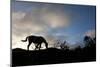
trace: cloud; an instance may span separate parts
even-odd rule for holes
[[[13,27],[19,29],[17,28],[24,29],[26,28],[27,30],[28,28],[33,30],[33,31],[37,32],[42,30],[43,31],[42,27],[43,28],[47,29],[45,28],[49,27],[50,28],[55,28],[67,26],[69,24],[69,20],[68,16],[65,15],[64,12],[60,12],[63,11],[59,9],[53,10],[52,11],[53,6],[52,5],[49,9],[48,5],[47,8],[45,5],[45,7],[32,9],[34,10],[30,12],[25,12],[18,10],[20,11],[13,12],[12,10],[12,17]],[[22,27],[23,25],[24,27],[25,28]]]
[[[50,11],[48,12],[50,13],[45,14],[47,13],[43,14],[43,17],[42,17],[44,21],[48,26],[49,24],[49,27],[53,28],[57,28],[66,26],[66,28],[69,24],[69,18],[63,14],[63,13],[58,10],[60,12],[52,11],[54,12]]]
[[[65,14],[64,10],[63,8],[59,8],[62,6],[57,7],[59,6],[57,6],[50,4],[46,4],[39,6],[35,6],[35,8],[31,9],[32,10],[27,12],[19,10],[15,11],[12,11],[12,23],[14,31],[15,33],[17,30],[17,34],[19,30],[19,34],[23,32],[24,34],[28,32],[33,33],[37,33],[48,31],[48,29],[53,29],[57,28],[66,27],[69,25],[70,21],[69,22],[70,16],[69,14]],[[26,9],[28,9],[27,7]],[[44,30],[45,28],[45,31]]]
[[[20,12],[13,12],[12,15],[12,29],[13,33],[18,35],[21,34],[26,34],[24,33],[28,34],[32,33],[30,34],[35,33],[43,32],[44,28],[45,27],[41,24],[37,23],[32,19],[32,21],[29,16],[27,16],[27,14],[28,13]],[[27,17],[26,19],[26,15]],[[32,16],[31,18],[33,18]],[[30,15],[31,17],[31,14]]]
[[[88,30],[85,34],[85,36],[91,36],[89,37],[94,38],[96,34],[95,30]]]
[[[70,23],[70,17],[69,13],[65,12],[67,13],[65,13],[64,9],[60,6],[57,5],[57,6],[50,4],[43,4],[45,5],[35,6],[37,5],[33,6],[33,8],[29,11],[21,11],[21,9],[19,10],[13,11],[13,7],[12,10],[12,30],[13,44],[18,44],[19,41],[27,36],[32,35],[41,35],[45,36],[51,45],[49,46],[53,46],[53,45],[56,41],[58,39],[62,37],[62,35],[56,36],[52,35],[53,32],[50,32],[50,30],[58,29],[59,28],[68,27]],[[66,37],[64,36],[63,36],[64,38]],[[15,7],[14,9],[16,9]],[[27,7],[26,9],[28,9]]]

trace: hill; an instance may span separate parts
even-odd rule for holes
[[[12,65],[15,66],[20,66],[35,65],[50,64],[63,63],[67,63],[78,62],[82,62],[95,61],[96,60],[95,51],[91,53],[92,52],[88,52],[83,50],[73,50],[75,51],[69,50],[63,50],[55,48],[50,48],[42,50],[28,51],[23,49],[17,48],[15,49],[13,49],[12,52]]]

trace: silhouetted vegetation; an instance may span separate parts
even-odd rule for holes
[[[61,46],[61,49],[65,50],[69,50],[69,48],[66,44],[66,42],[65,40],[62,44],[61,42],[60,48]]]
[[[80,62],[85,62],[92,61],[96,61],[96,38],[92,38],[88,36],[85,36],[83,40],[85,45],[85,47],[81,48],[81,46],[77,46],[74,50],[70,50],[68,46],[64,44],[66,44],[66,41],[65,41],[60,45],[61,49],[53,48],[48,48],[43,50],[39,50],[29,51],[17,48],[12,50],[12,65],[15,66],[21,66],[30,65],[34,65],[49,64],[61,63],[65,63]]]

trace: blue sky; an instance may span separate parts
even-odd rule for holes
[[[79,42],[83,40],[84,35],[94,36],[95,34],[96,14],[96,8],[95,6],[77,5],[60,4],[43,3],[31,2],[25,2],[13,1],[12,4],[11,9],[12,7],[12,23],[13,27],[12,25],[13,31],[12,29],[14,40],[13,39],[14,44],[17,42],[18,36],[19,38],[20,39],[26,36],[27,35],[34,34],[38,35],[42,35],[47,38],[48,41],[52,40],[56,39],[55,40],[59,39],[63,40],[63,39],[68,41],[68,42],[73,44],[74,43]]]

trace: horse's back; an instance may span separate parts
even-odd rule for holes
[[[35,43],[42,42],[45,40],[42,36],[35,36],[31,35],[30,37],[29,35],[29,41],[31,41]]]

